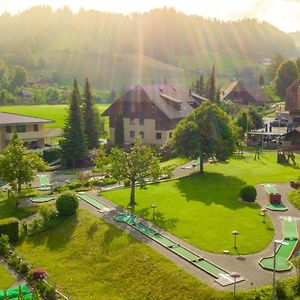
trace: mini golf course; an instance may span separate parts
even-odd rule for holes
[[[266,205],[266,208],[273,211],[287,211],[288,209],[287,207],[282,204],[276,204],[268,203],[270,204]]]
[[[100,201],[99,200],[84,192],[80,192],[79,191],[78,196],[81,200],[83,200],[96,208],[101,212],[107,212],[112,210],[113,209],[109,206]]]
[[[4,300],[9,299],[14,300],[21,299],[28,300],[35,299],[34,295],[31,293],[27,286],[28,285],[21,285],[23,286],[12,288],[11,288],[4,290],[0,290],[0,300]]]
[[[39,180],[40,184],[40,185],[37,189],[41,191],[47,191],[51,190],[51,188],[48,176],[44,174],[42,175],[38,175]]]
[[[295,249],[299,242],[298,237],[297,222],[290,217],[289,217],[283,221],[284,231],[284,238],[283,242],[287,244],[280,245],[276,252],[275,256],[275,270],[280,272],[283,271],[287,271],[291,269],[293,265],[288,261],[294,252]],[[272,257],[267,257],[262,259],[259,263],[263,269],[274,270],[274,256],[270,256]]]
[[[264,187],[267,194],[269,195],[270,199],[270,203],[266,205],[266,208],[272,211],[281,211],[281,212],[289,210],[288,209],[281,201],[281,196],[278,192],[275,185],[271,184],[264,184]],[[275,199],[271,199],[275,197],[279,199],[273,200]]]
[[[56,196],[39,196],[37,197],[32,198],[29,200],[33,203],[45,203],[56,199]]]
[[[190,250],[167,237],[160,233],[152,229],[139,221],[136,216],[128,214],[120,214],[115,217],[116,222],[122,222],[127,224],[148,237],[182,258],[195,266],[205,272],[214,277],[216,282],[223,286],[226,286],[234,283],[234,279],[230,275],[230,273],[224,270],[216,265],[212,263]],[[241,277],[236,280],[236,282],[240,282],[245,279]]]
[[[278,194],[278,192],[275,186],[276,185],[266,184],[263,186],[265,187],[265,191],[269,194]]]
[[[200,165],[200,158],[198,158],[198,159],[193,161],[193,162],[188,165],[184,167],[181,168],[184,169],[191,169]]]

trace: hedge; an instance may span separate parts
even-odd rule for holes
[[[13,242],[18,241],[19,237],[19,220],[15,218],[5,218],[0,220],[0,235],[4,234],[8,235],[10,243],[11,242]]]
[[[52,148],[43,151],[43,159],[48,163],[50,163],[56,160],[61,158],[62,154],[62,152],[60,148]]]

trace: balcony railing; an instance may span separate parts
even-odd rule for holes
[[[35,131],[21,132],[17,133],[18,137],[23,140],[34,140],[44,138],[50,138],[61,137],[63,133],[64,132],[60,129],[46,129],[39,131]],[[11,140],[14,134],[15,133],[6,133],[5,137],[6,137],[7,140]]]

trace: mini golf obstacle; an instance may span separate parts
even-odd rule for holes
[[[196,167],[200,165],[200,158],[197,159],[192,162],[193,163],[186,165],[188,166],[180,167],[183,169],[191,169]]]
[[[266,205],[266,208],[273,211],[285,211],[289,209],[281,202],[281,194],[279,194],[277,190],[275,185],[271,184],[264,184],[264,187],[266,192],[269,196],[269,201],[270,203]]]
[[[222,286],[226,286],[234,283],[234,278],[230,276],[230,273],[221,268],[205,259],[192,251],[181,245],[169,238],[140,222],[136,216],[128,214],[120,214],[115,217],[116,222],[122,222],[127,224],[154,241],[158,243],[175,254],[179,256],[183,259],[189,262],[196,267],[207,273],[216,279],[213,280]],[[236,280],[236,283],[240,282],[246,279],[241,277]]]
[[[283,220],[284,232],[284,239],[283,241],[285,244],[280,245],[277,250],[275,256],[276,256],[275,263],[275,271],[279,272],[291,270],[292,265],[289,261],[297,246],[299,241],[298,237],[297,222],[290,217],[288,217]],[[262,268],[273,271],[274,267],[274,256],[262,258],[259,263]]]
[[[30,199],[31,202],[36,203],[44,203],[49,202],[56,199],[56,196],[37,196],[39,197],[34,197]]]
[[[38,175],[39,179],[40,185],[37,189],[41,191],[50,191],[51,189],[51,187],[48,176],[44,174],[42,175]]]
[[[23,285],[21,286],[4,290],[0,290],[0,300],[7,300],[5,299],[15,300],[19,299],[30,300],[36,299],[36,297],[30,291],[27,286],[28,285]]]
[[[98,209],[98,211],[102,213],[107,212],[113,210],[112,208],[99,200],[93,197],[87,193],[83,192],[79,192],[78,195],[79,198],[84,201],[96,208]]]

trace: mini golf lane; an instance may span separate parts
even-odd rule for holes
[[[83,200],[96,208],[101,212],[106,212],[111,210],[111,207],[110,207],[97,199],[84,192],[80,192],[79,191],[78,196],[81,200]]]
[[[41,175],[37,176],[39,177],[40,184],[41,186],[45,186],[49,185],[49,180],[47,175]]]
[[[297,222],[289,217],[283,221],[284,231],[284,240],[283,240],[286,245],[280,245],[276,252],[275,257],[276,255],[275,264],[275,270],[279,272],[286,271],[290,270],[292,268],[292,264],[288,261],[294,252],[297,245],[299,241],[298,238]],[[272,257],[267,257],[262,259],[259,263],[263,269],[274,270],[274,256],[270,256]]]
[[[29,200],[34,203],[43,203],[51,201],[56,199],[56,196],[40,196],[32,198]]]
[[[215,282],[216,282],[223,286],[226,286],[234,283],[234,279],[230,275],[229,273],[205,259],[201,257],[197,254],[160,233],[152,229],[139,221],[134,215],[126,214],[120,214],[115,217],[116,221],[125,223],[129,225],[169,250],[192,264],[196,267],[204,271],[215,278]],[[245,279],[241,277],[236,280],[236,282],[240,282]]]
[[[276,194],[278,193],[276,188],[275,185],[270,184],[266,184],[264,185],[265,191],[269,194]]]

